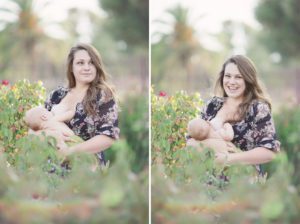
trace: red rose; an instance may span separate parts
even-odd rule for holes
[[[168,94],[166,92],[162,91],[160,91],[159,94],[160,97],[164,97]]]
[[[2,80],[2,85],[6,85],[5,86],[9,85],[9,81],[7,80]]]

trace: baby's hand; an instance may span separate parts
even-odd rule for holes
[[[74,135],[70,135],[66,133],[63,133],[62,137],[65,142],[76,142],[76,140],[71,137]]]
[[[199,144],[199,142],[192,138],[191,138],[187,140],[186,146],[188,146],[197,147]]]
[[[226,151],[222,152],[215,152],[215,162],[218,164],[224,165],[227,164],[229,155],[230,154]]]
[[[57,145],[58,149],[58,153],[63,156],[68,156],[70,153],[70,151],[67,145],[65,144],[59,144]]]

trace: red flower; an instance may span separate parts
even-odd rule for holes
[[[8,86],[9,85],[9,81],[7,80],[2,80],[2,85]]]
[[[168,94],[166,92],[162,91],[160,91],[159,94],[160,97],[164,97]]]

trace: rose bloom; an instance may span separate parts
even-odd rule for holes
[[[164,97],[168,94],[166,92],[162,91],[160,91],[159,94],[160,97]]]
[[[7,80],[2,80],[2,85],[6,85],[5,86],[9,85],[9,81]]]

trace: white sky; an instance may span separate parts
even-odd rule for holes
[[[84,12],[87,11],[94,13],[98,15],[104,15],[104,13],[99,7],[98,0],[51,0],[51,4],[42,12],[42,17],[45,18],[51,18],[51,19],[59,22],[60,21],[67,19],[67,14],[66,12],[68,9],[76,7],[78,9],[82,10],[81,19],[79,22],[77,29],[79,33],[81,33],[80,41],[86,42],[90,42],[91,32],[91,22],[87,16]],[[60,29],[56,25],[46,27],[46,31],[50,36],[55,37],[59,37],[63,38],[65,35],[64,31]],[[48,0],[37,0],[37,2],[42,1],[50,1]]]
[[[257,4],[258,0],[197,0],[150,0],[150,34],[161,31],[165,31],[166,27],[165,27],[154,21],[159,19],[160,20],[169,21],[171,22],[165,10],[173,7],[177,5],[178,3],[184,7],[188,8],[190,13],[189,17],[192,24],[193,24],[197,34],[201,40],[206,42],[212,48],[216,48],[218,47],[214,41],[210,38],[208,34],[212,33],[216,33],[220,31],[222,22],[228,20],[233,20],[239,22],[244,22],[249,25],[255,28],[259,28],[259,24],[256,21],[254,15],[254,9]],[[154,36],[150,42],[156,42],[155,37]]]
[[[49,36],[56,38],[65,38],[66,34],[64,30],[57,23],[67,19],[67,10],[74,7],[81,10],[80,19],[77,29],[82,35],[82,41],[88,42],[91,34],[91,22],[85,13],[86,12],[91,12],[97,15],[105,16],[105,12],[100,9],[98,2],[98,0],[34,0],[34,10],[39,16],[42,20],[42,25]],[[1,0],[0,5],[8,8],[14,11],[14,12],[18,12],[19,9],[14,7],[15,5],[8,0]],[[0,19],[7,21],[14,21],[18,18],[10,13],[1,12]],[[0,25],[0,31],[4,28],[2,23]],[[48,5],[44,6],[48,3]],[[28,1],[24,0],[22,1]]]

